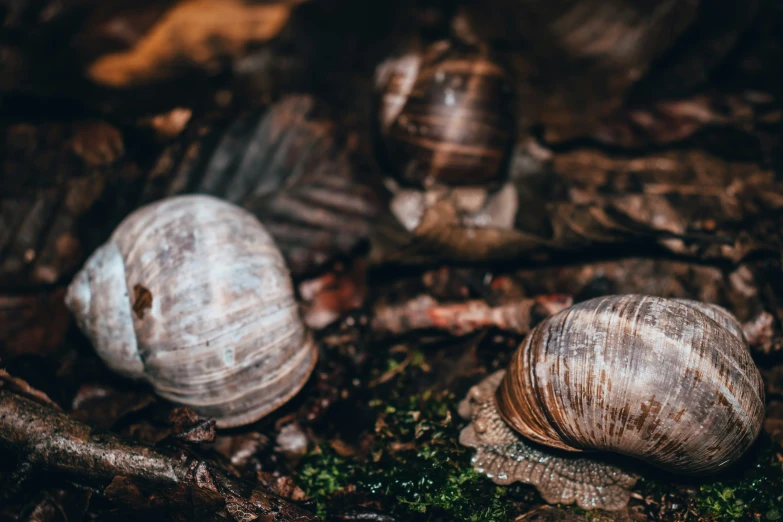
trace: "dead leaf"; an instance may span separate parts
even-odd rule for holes
[[[108,165],[121,158],[125,151],[123,137],[121,131],[109,123],[102,121],[90,121],[76,124],[75,123],[73,135],[70,142],[72,151],[83,160],[85,164],[92,166]]]
[[[257,432],[251,432],[231,436],[225,435],[217,437],[215,443],[215,449],[223,456],[231,461],[232,465],[239,467],[243,467],[247,464],[251,457],[265,447],[270,444],[270,439]]]
[[[109,429],[120,419],[131,413],[142,410],[156,401],[155,396],[148,392],[121,392],[100,384],[86,384],[80,387],[72,402],[72,416],[78,420],[96,428]]]
[[[264,43],[275,37],[288,21],[293,7],[303,0],[289,0],[271,4],[246,4],[238,0],[189,0],[177,4],[161,17],[155,26],[130,50],[106,55],[99,58],[88,68],[88,75],[94,82],[113,87],[129,87],[147,84],[172,77],[182,64],[208,71],[213,70],[226,58],[237,58],[252,44]]]
[[[766,417],[764,423],[764,430],[773,438],[783,442],[783,402],[779,401],[772,401],[767,405],[766,412]]]
[[[154,130],[158,139],[162,141],[173,139],[181,133],[190,121],[192,116],[192,110],[188,108],[177,107],[166,113],[156,115],[149,117],[141,118],[138,123],[141,126],[149,126]]]
[[[31,387],[26,381],[12,376],[4,370],[0,369],[0,388],[4,388],[18,394],[33,400],[41,404],[61,410],[60,406],[53,401],[44,393]]]
[[[258,482],[266,489],[284,498],[297,502],[305,500],[309,498],[303,490],[297,486],[295,482],[290,477],[280,476],[276,476],[270,472],[258,472],[257,475]]]
[[[139,489],[129,478],[122,476],[116,476],[104,491],[104,495],[108,498],[114,500],[121,500],[122,502],[137,506],[143,506],[147,502],[145,497]]]
[[[332,448],[339,456],[344,457],[351,457],[356,456],[358,452],[356,448],[340,439],[336,438],[330,441],[329,443]]]
[[[214,442],[216,437],[216,429],[214,419],[210,419],[208,420],[202,420],[194,426],[186,430],[172,435],[175,439],[193,444]]]
[[[303,300],[304,321],[312,328],[323,328],[348,312],[360,308],[365,298],[367,292],[366,283],[366,264],[363,259],[358,259],[348,267],[337,266],[333,271],[310,280],[304,281],[299,285],[299,290]]]
[[[36,354],[46,356],[51,354],[58,349],[71,323],[71,316],[66,307],[63,298],[66,289],[61,288],[53,292],[40,295],[0,296],[0,358],[8,360],[20,355]]]

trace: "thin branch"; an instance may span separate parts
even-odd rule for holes
[[[375,310],[372,326],[376,331],[382,331],[397,335],[412,331],[424,329],[436,329],[445,330],[456,335],[463,335],[485,327],[494,327],[522,334],[528,333],[538,320],[558,312],[572,304],[572,297],[562,295],[542,296],[520,300],[492,308],[484,301],[476,300],[452,304],[441,304],[429,295],[422,295],[400,305],[378,305]]]
[[[97,431],[62,412],[6,390],[0,390],[0,446],[20,454],[23,462],[28,462],[32,469],[61,475],[78,484],[98,489],[112,501],[135,508],[154,508],[169,512],[181,519],[183,513],[198,513],[198,520],[302,522],[319,520],[316,516],[271,493],[238,480],[204,461],[189,457],[174,458],[150,447],[124,440],[114,434]]]

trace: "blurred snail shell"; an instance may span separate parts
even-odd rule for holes
[[[189,406],[201,415],[215,419],[218,427],[230,427],[250,423],[275,410],[298,392],[310,376],[317,358],[316,346],[301,319],[287,266],[271,236],[254,216],[242,208],[210,196],[194,195],[168,198],[138,209],[121,222],[108,241],[94,252],[68,288],[66,303],[99,355],[110,368],[129,377],[148,381],[159,395],[175,403]]]
[[[760,432],[764,413],[764,388],[738,322],[724,308],[694,301],[628,294],[599,297],[575,305],[541,322],[521,344],[508,369],[495,373],[473,389],[460,406],[460,413],[473,421],[460,436],[462,444],[478,448],[473,466],[496,482],[506,484],[517,480],[534,485],[548,502],[575,502],[586,508],[619,509],[626,505],[636,476],[602,459],[600,452],[633,457],[670,472],[699,475],[717,472],[732,464],[748,450]]]
[[[388,59],[377,68],[376,75],[379,157],[397,180],[411,186],[429,186],[435,183],[450,185],[480,185],[501,179],[504,174],[513,140],[514,121],[512,109],[512,89],[505,69],[485,52],[458,46],[447,41],[433,43],[421,53],[415,52]]]

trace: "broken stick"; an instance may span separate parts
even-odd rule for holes
[[[429,295],[421,295],[400,305],[380,305],[375,308],[372,326],[376,331],[382,331],[397,335],[420,329],[436,329],[445,330],[456,335],[463,335],[485,327],[495,327],[521,334],[527,333],[537,322],[566,308],[572,304],[572,297],[563,295],[539,296],[535,298],[522,299],[496,307],[492,307],[482,300],[474,300],[461,303],[441,304]]]
[[[246,483],[201,460],[187,456],[174,458],[148,446],[124,440],[113,434],[92,429],[60,411],[0,388],[0,446],[19,454],[21,469],[60,475],[75,483],[96,489],[112,501],[135,508],[158,509],[171,513],[174,520],[198,520],[288,522],[305,522],[321,520],[314,515],[271,493]]]

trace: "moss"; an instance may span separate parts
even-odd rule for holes
[[[386,511],[415,520],[442,516],[449,520],[468,522],[501,522],[509,519],[509,504],[506,500],[507,489],[493,484],[474,472],[469,463],[470,453],[458,443],[458,428],[455,418],[456,399],[452,394],[426,392],[412,396],[392,392],[391,397],[371,399],[369,404],[377,414],[375,440],[366,459],[348,459],[339,457],[328,445],[323,445],[304,459],[298,470],[298,483],[319,504],[319,514],[324,515],[330,496],[350,485],[356,487],[356,492],[380,504]]]
[[[762,435],[759,445],[760,447],[753,463],[738,477],[734,479],[716,482],[700,486],[696,506],[718,522],[762,520],[783,520],[783,468],[778,456],[779,446],[766,435]]]
[[[318,500],[327,498],[338,491],[350,485],[356,467],[348,460],[339,456],[333,451],[322,446],[308,456],[299,468],[298,479],[300,484],[310,496]],[[324,512],[320,510],[319,515],[323,516]]]
[[[716,522],[763,521],[783,520],[783,468],[779,459],[780,446],[763,432],[754,449],[747,457],[746,461],[735,470],[724,474],[717,481],[700,483],[684,493],[671,483],[647,477],[641,480],[639,487],[644,496],[650,498],[665,511],[672,515],[679,510],[679,519],[686,520],[688,512],[699,516],[701,520],[707,520]]]

